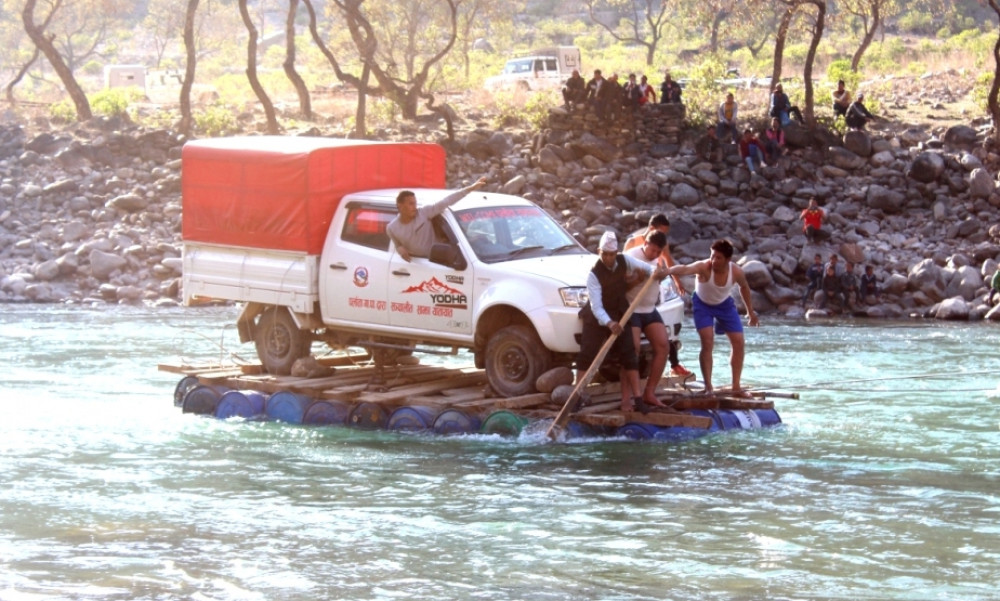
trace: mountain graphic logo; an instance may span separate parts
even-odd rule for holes
[[[462,291],[444,284],[435,277],[423,282],[418,285],[409,287],[403,291],[404,294],[409,293],[449,294],[456,295],[463,295]]]
[[[449,309],[468,310],[468,301],[466,296],[462,290],[454,288],[443,283],[435,277],[425,281],[418,285],[403,290],[403,294],[417,293],[429,295],[432,303],[435,307]]]

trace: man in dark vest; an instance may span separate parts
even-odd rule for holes
[[[665,406],[659,402],[643,402],[639,385],[638,359],[631,336],[621,336],[623,329],[619,322],[630,306],[625,293],[629,286],[629,281],[641,281],[651,276],[662,281],[666,272],[665,266],[645,263],[633,257],[618,254],[618,244],[614,233],[609,231],[603,234],[599,246],[600,257],[588,275],[587,286],[589,301],[581,312],[583,323],[580,353],[577,360],[578,381],[593,362],[601,347],[611,334],[618,337],[607,357],[616,357],[621,367],[620,378],[622,400],[621,411],[646,410],[646,405]]]

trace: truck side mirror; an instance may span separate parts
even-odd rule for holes
[[[434,243],[431,249],[429,260],[433,263],[461,271],[467,267],[467,262],[456,246],[452,244],[440,243]]]

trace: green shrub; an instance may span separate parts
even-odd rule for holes
[[[218,137],[232,134],[237,132],[237,125],[236,120],[233,115],[234,111],[232,107],[220,102],[217,102],[194,114],[195,127],[198,132],[207,137]]]
[[[93,112],[97,114],[112,117],[127,116],[130,105],[134,102],[145,98],[143,93],[138,87],[130,87],[126,88],[112,88],[102,90],[92,95],[89,99]]]
[[[971,92],[972,99],[977,107],[982,109],[984,113],[988,113],[988,95],[993,82],[993,72],[983,72],[976,79],[975,84]]]
[[[851,59],[838,59],[831,62],[827,69],[827,79],[834,87],[839,80],[845,81],[845,87],[849,90],[856,90],[862,78],[860,73],[851,70]]]
[[[73,103],[68,100],[61,100],[61,101],[54,103],[49,106],[49,113],[52,120],[58,122],[71,122],[76,120],[77,114]]]

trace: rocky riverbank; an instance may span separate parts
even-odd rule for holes
[[[467,125],[453,142],[444,141],[439,127],[405,123],[383,138],[442,142],[449,151],[449,184],[455,187],[486,173],[494,190],[523,195],[549,210],[593,249],[601,233],[609,228],[623,237],[642,225],[652,212],[664,211],[672,221],[671,241],[675,258],[683,262],[707,257],[711,241],[721,236],[733,240],[748,274],[758,312],[801,317],[805,270],[816,252],[873,265],[885,292],[881,303],[867,308],[867,316],[926,316],[947,319],[1000,319],[1000,313],[986,306],[987,282],[1000,261],[1000,199],[996,179],[1000,156],[983,145],[989,129],[985,124],[958,125],[939,131],[923,126],[837,136],[829,132],[789,131],[790,152],[782,161],[751,176],[731,145],[719,162],[706,162],[694,156],[692,132],[686,132],[679,144],[641,143],[641,127],[594,135],[583,117],[580,126],[498,132]],[[147,131],[115,120],[100,120],[30,135],[21,124],[0,125],[0,302],[135,303],[166,305],[178,303],[181,269],[180,151],[185,138],[166,130]],[[832,239],[814,246],[802,234],[798,214],[812,196],[818,199],[828,215]],[[566,122],[558,108],[552,122]],[[329,135],[334,132],[310,130],[311,135]]]

